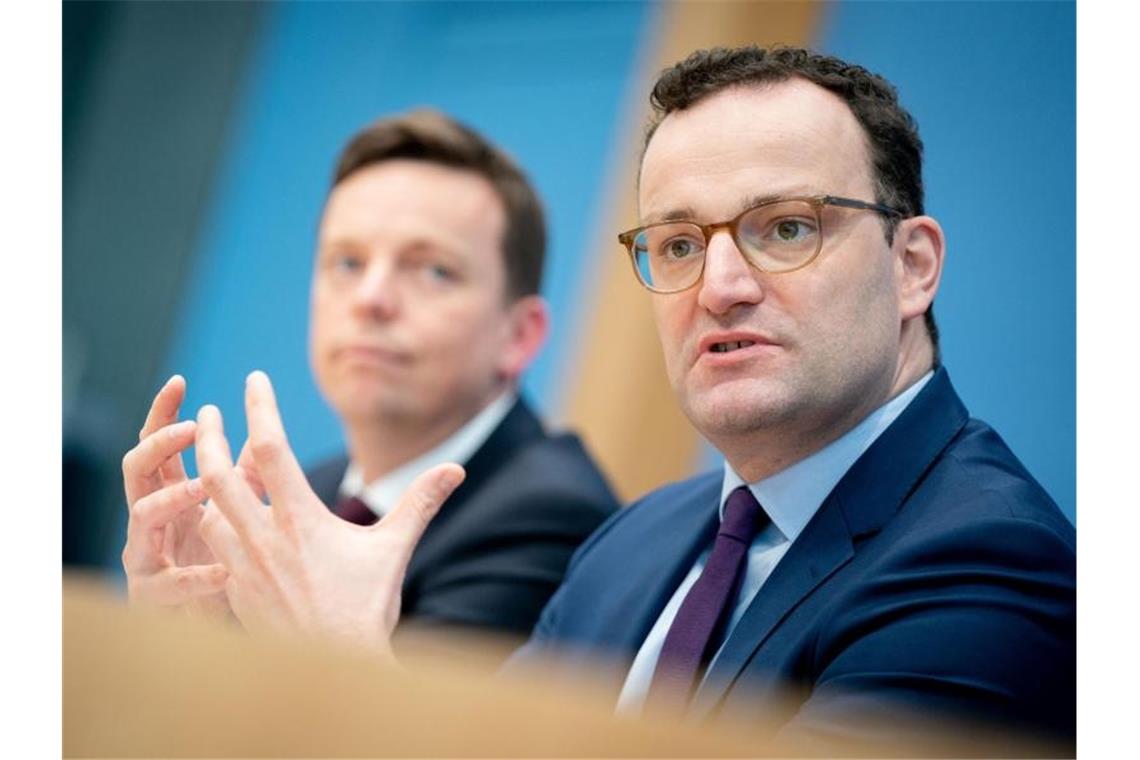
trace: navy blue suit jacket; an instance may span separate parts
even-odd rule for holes
[[[530,632],[542,608],[559,585],[573,551],[619,506],[604,478],[575,435],[549,435],[521,398],[465,465],[466,477],[429,525],[412,555],[402,590],[401,625],[471,627],[524,636]],[[342,455],[306,473],[315,492],[328,506],[334,505],[348,462]]]
[[[910,405],[846,473],[772,573],[724,645],[693,700],[698,715],[750,715],[777,728],[781,737],[843,749],[852,740],[891,739],[892,720],[901,710],[923,715],[977,718],[1013,729],[1041,731],[1068,744],[1075,733],[1075,529],[990,427],[970,417],[941,368]],[[609,657],[604,673],[617,695],[635,654],[677,586],[716,532],[722,473],[717,472],[656,490],[611,519],[576,553],[564,583],[544,611],[532,638],[511,664],[541,657],[577,669],[586,658]]]

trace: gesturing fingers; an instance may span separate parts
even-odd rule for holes
[[[128,505],[132,505],[143,496],[156,490],[161,484],[158,474],[163,463],[176,456],[194,442],[196,425],[194,421],[185,421],[161,428],[147,436],[124,456],[122,464],[125,492]]]
[[[155,396],[139,436],[140,442],[160,428],[176,422],[179,409],[185,397],[186,383],[180,375],[173,375],[163,386]],[[180,457],[172,457],[161,464],[161,472],[167,483],[183,480],[187,477]]]
[[[244,543],[252,548],[256,546],[253,534],[263,522],[263,506],[233,464],[228,443],[225,438],[220,410],[208,404],[199,411],[195,452],[199,473],[205,490]]]
[[[149,604],[164,606],[171,606],[184,604],[191,600],[223,591],[228,577],[225,567],[219,564],[186,566],[182,567],[169,567],[159,572],[141,577],[132,581],[129,586],[129,592],[132,598],[144,600]]]
[[[275,577],[270,567],[274,563],[266,562],[267,556],[255,557],[247,543],[239,537],[234,527],[219,509],[216,501],[207,504],[198,527],[201,537],[228,573],[224,586],[230,610],[248,631],[263,624],[262,618],[266,609],[273,609],[273,601],[279,599],[279,594],[275,586]]]
[[[168,550],[164,545],[164,533],[174,528],[173,522],[182,512],[199,504],[205,497],[205,490],[197,478],[168,486],[141,498],[131,508],[131,518],[128,524],[128,535],[123,557],[124,567],[129,572],[145,572],[165,565],[164,554]]]
[[[246,385],[246,411],[249,430],[249,445],[258,475],[268,494],[275,516],[287,524],[292,522],[307,509],[311,509],[316,501],[302,470],[289,446],[269,378],[262,371],[250,373]]]
[[[385,530],[402,538],[402,548],[409,557],[430,522],[446,500],[465,478],[465,470],[457,464],[442,464],[419,475],[402,495],[396,507],[372,529]]]
[[[210,501],[204,509],[198,527],[199,534],[219,562],[227,568],[231,574],[241,577],[250,577],[252,565],[243,543],[236,530],[220,510],[216,501]]]
[[[236,467],[251,489],[259,499],[264,500],[267,494],[265,487],[261,480],[248,438],[239,454]]]

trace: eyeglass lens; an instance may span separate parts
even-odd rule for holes
[[[818,215],[814,206],[808,201],[788,200],[759,206],[747,211],[730,224],[737,247],[759,269],[770,272],[788,271],[803,265],[818,252],[821,236]],[[668,291],[683,289],[694,284],[701,275],[708,242],[701,227],[691,222],[668,222],[644,228],[634,239],[633,251],[636,269],[643,282],[652,289]]]

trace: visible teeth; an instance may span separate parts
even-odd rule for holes
[[[737,349],[754,345],[753,341],[745,340],[746,341],[741,341],[713,344],[711,351],[720,353],[733,351]]]

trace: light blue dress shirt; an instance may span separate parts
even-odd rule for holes
[[[725,641],[780,560],[848,469],[892,423],[934,375],[929,372],[918,381],[872,413],[847,433],[818,452],[759,482],[747,485],[772,521],[753,539],[747,558],[747,568],[725,631]],[[686,595],[701,573],[711,551],[711,546],[703,551],[666,605],[636,655],[618,700],[617,712],[631,714],[640,713],[667,633]],[[720,500],[721,519],[728,494],[744,482],[726,462]]]

